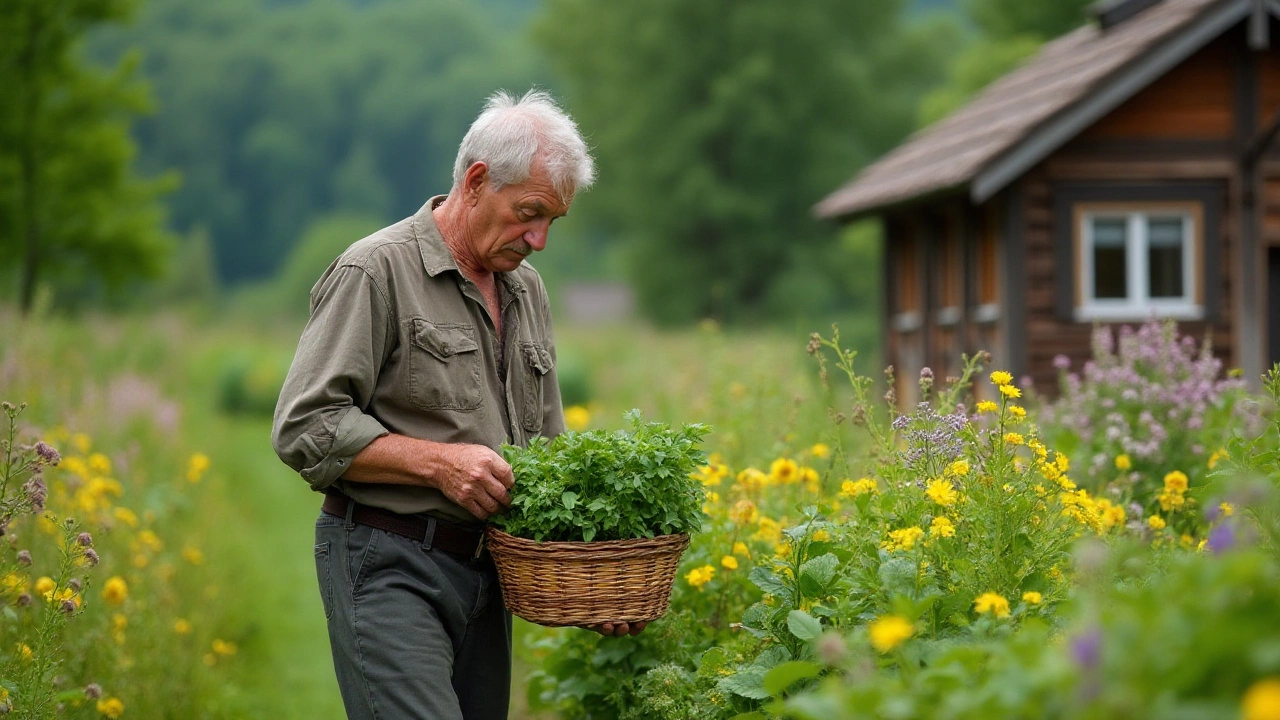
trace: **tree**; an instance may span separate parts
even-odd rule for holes
[[[1086,9],[1095,0],[967,0],[964,7],[978,32],[950,65],[946,82],[931,92],[922,102],[920,113],[922,124],[928,124],[940,119],[959,107],[982,88],[1011,71],[1025,59],[1035,54],[1043,43],[1076,28],[1086,21]]]
[[[130,279],[158,274],[171,242],[163,230],[158,196],[173,183],[168,179],[144,182],[130,170],[135,150],[128,134],[128,117],[147,108],[146,88],[132,78],[138,58],[128,56],[107,72],[89,67],[78,55],[81,39],[92,26],[125,18],[130,4],[122,0],[8,0],[0,19],[0,86],[6,90],[6,102],[0,104],[0,253],[17,260],[2,281],[16,283],[19,303],[24,312],[30,308],[37,284],[45,279],[81,295],[100,282],[108,292],[122,287]]]
[[[793,268],[815,281],[823,278],[822,249],[831,245],[834,228],[819,225],[810,214],[812,204],[913,129],[916,105],[925,88],[940,75],[940,55],[947,47],[934,28],[912,33],[904,28],[899,0],[804,0],[783,4],[774,0],[611,2],[601,0],[548,0],[534,35],[566,79],[570,107],[597,152],[601,172],[599,185],[580,200],[609,231],[627,238],[632,252],[630,267],[642,308],[659,323],[679,323],[706,316],[731,321],[757,318],[771,310],[771,285]]]

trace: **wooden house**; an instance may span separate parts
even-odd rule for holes
[[[817,216],[843,221],[874,216],[882,223],[885,261],[884,340],[886,359],[898,369],[900,400],[911,402],[917,372],[927,365],[939,376],[957,373],[962,351],[991,350],[996,364],[1051,395],[1056,391],[1055,355],[1066,355],[1076,367],[1090,355],[1091,331],[1096,323],[1139,323],[1153,316],[1176,318],[1183,332],[1209,338],[1225,361],[1253,378],[1280,358],[1280,101],[1280,0],[1110,0],[1093,6],[1093,22],[1045,45],[1038,54],[984,90],[965,107],[914,135],[815,206]]]

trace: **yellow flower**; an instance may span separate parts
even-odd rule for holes
[[[841,485],[840,496],[852,499],[866,493],[874,493],[878,491],[878,487],[875,481],[867,478],[862,478],[856,481],[844,480]]]
[[[1004,439],[1005,442],[1012,445],[1023,445],[1025,441],[1024,436],[1018,433],[1010,432],[1005,434]]]
[[[913,635],[914,631],[913,624],[905,618],[897,615],[888,615],[876,619],[869,624],[868,629],[871,643],[876,650],[882,653],[886,653],[896,648]]]
[[[144,529],[138,533],[138,542],[155,553],[163,548],[163,543],[156,533],[148,529]]]
[[[101,475],[111,475],[111,462],[109,458],[101,453],[93,453],[87,459],[87,466],[91,472]]]
[[[1029,605],[1039,605],[1043,599],[1041,593],[1034,591],[1028,591],[1023,593],[1022,600]]]
[[[732,508],[729,513],[729,518],[736,523],[742,525],[755,523],[759,516],[758,510],[755,504],[750,500],[744,499],[738,501]]]
[[[715,568],[710,565],[706,565],[692,570],[685,575],[686,581],[692,586],[699,589],[704,585],[713,579],[715,572]]]
[[[911,550],[919,539],[923,537],[924,533],[923,529],[914,526],[892,531],[889,534],[890,540],[883,544],[884,549],[891,551],[898,550]]]
[[[734,543],[732,551],[734,555],[739,555],[750,558],[750,551],[744,542],[739,541]]]
[[[89,436],[83,433],[75,433],[71,438],[71,442],[74,448],[81,454],[87,454],[90,450],[92,446],[92,442]]]
[[[1164,478],[1164,486],[1166,490],[1179,493],[1184,492],[1188,489],[1188,478],[1183,472],[1175,470],[1167,474]]]
[[[789,484],[797,482],[800,478],[799,467],[795,461],[788,458],[778,458],[772,462],[770,469],[769,478],[770,482],[774,484]]]
[[[987,412],[989,413],[999,411],[999,405],[992,401],[981,401],[977,403],[976,408],[979,413]]]
[[[954,476],[962,476],[967,475],[970,469],[970,465],[968,461],[964,459],[959,459],[951,463],[948,469],[948,473]]]
[[[995,371],[990,374],[990,379],[992,383],[998,386],[1003,386],[1011,384],[1013,379],[1012,375],[1006,371]]]
[[[178,618],[175,622],[173,628],[175,633],[181,635],[189,634],[191,630],[191,624],[186,619]]]
[[[1159,530],[1164,529],[1167,525],[1164,519],[1158,515],[1152,515],[1147,518],[1147,523],[1152,529]]]
[[[1011,398],[1021,398],[1021,391],[1017,388],[1011,385],[1002,385],[998,387],[1000,392],[1004,397]]]
[[[570,430],[579,431],[585,430],[589,425],[591,417],[590,411],[586,408],[580,405],[574,405],[565,409],[564,414],[566,428]]]
[[[131,528],[137,527],[138,521],[136,514],[128,508],[122,507],[116,507],[113,511],[114,516],[123,523]]]
[[[746,491],[751,492],[761,488],[768,482],[768,476],[758,469],[753,467],[749,467],[737,473],[736,480]]]
[[[46,600],[51,600],[56,586],[56,582],[49,577],[43,576],[38,579],[35,584],[35,591]]]
[[[210,461],[207,455],[197,452],[191,456],[188,463],[188,467],[186,475],[188,481],[192,483],[196,483],[200,481],[203,475],[210,466]]]
[[[931,535],[945,538],[955,536],[955,527],[950,519],[942,516],[934,518],[931,523],[930,532]]]
[[[1127,454],[1121,454],[1115,457],[1115,466],[1118,470],[1127,471],[1131,469],[1132,465],[1130,458]]]
[[[1246,691],[1241,702],[1241,712],[1242,720],[1280,720],[1280,676],[1272,676],[1254,682]]]
[[[118,698],[112,696],[107,698],[99,699],[96,704],[96,708],[99,713],[113,720],[120,718],[123,714],[125,708],[123,702]]]
[[[1234,506],[1228,502],[1224,502],[1219,505],[1220,511],[1224,517],[1229,517],[1233,515],[1235,510]]]
[[[949,481],[939,479],[930,481],[926,490],[926,495],[936,503],[945,507],[948,507],[956,503],[959,497]]]
[[[738,568],[739,566],[738,560],[732,555],[724,555],[721,560],[721,565],[728,570],[733,570]]]
[[[182,550],[182,557],[188,562],[193,565],[202,565],[204,562],[204,557],[202,551],[195,547],[187,546]]]
[[[230,656],[236,654],[237,648],[235,643],[218,639],[214,639],[211,646],[214,653],[223,656]]]
[[[817,542],[825,542],[830,540],[831,536],[829,532],[825,529],[821,529],[813,533],[812,539]]]
[[[1025,418],[1027,413],[1023,407],[1015,405],[1011,405],[1007,407],[1009,413],[1018,418]]]
[[[1207,462],[1207,466],[1210,470],[1214,469],[1216,465],[1220,460],[1228,458],[1229,456],[1226,450],[1222,448],[1220,448],[1212,453]]]
[[[986,592],[974,600],[974,611],[980,614],[991,613],[1000,618],[1008,617],[1010,614],[1010,609],[1008,601],[1002,596],[993,592]]]
[[[767,517],[761,516],[758,521],[758,529],[753,538],[767,542],[776,543],[782,539],[782,528],[779,522]]]
[[[24,661],[31,661],[34,657],[33,651],[26,643],[18,643],[17,649]]]
[[[111,605],[120,605],[128,598],[128,586],[124,579],[118,576],[114,576],[106,581],[102,592],[104,600]]]
[[[812,455],[817,458],[825,458],[829,456],[831,451],[829,446],[820,442],[813,445],[809,450]]]
[[[1171,492],[1167,491],[1162,493],[1157,497],[1162,510],[1169,512],[1177,511],[1183,508],[1186,502],[1185,498],[1181,492]]]

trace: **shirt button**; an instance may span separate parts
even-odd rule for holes
[[[338,460],[337,461],[337,465],[341,466],[345,464],[345,460],[341,459],[340,459]]]

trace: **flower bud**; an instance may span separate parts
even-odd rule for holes
[[[31,554],[29,550],[24,549],[17,552],[17,562],[21,565],[26,566],[30,566],[33,562]]]
[[[82,532],[78,534],[77,539],[78,544],[84,547],[91,547],[93,543],[92,536],[87,532]]]
[[[84,692],[87,699],[92,700],[98,700],[102,695],[102,687],[96,683],[91,683],[85,687]]]

